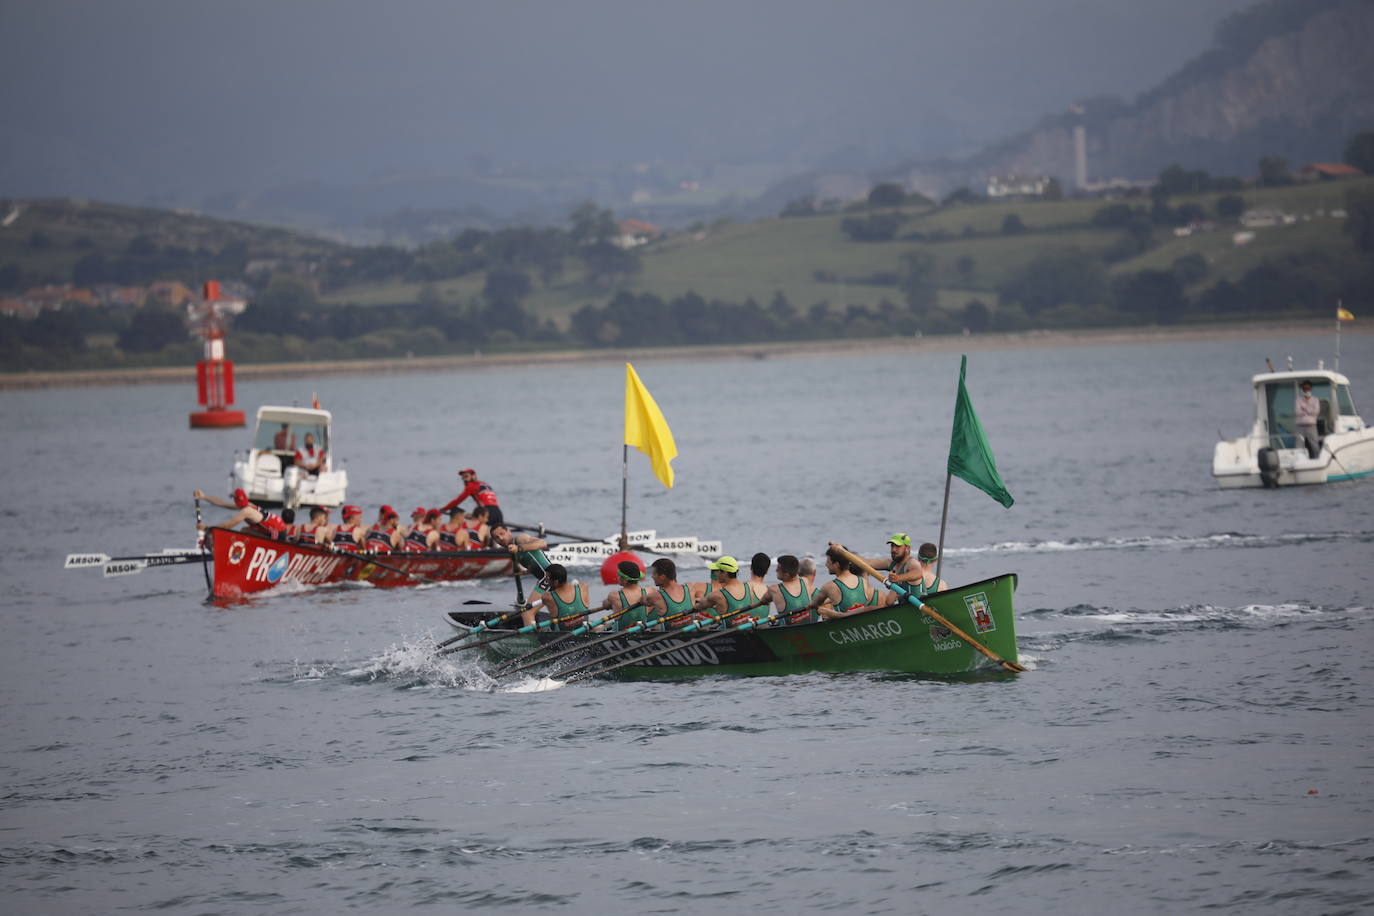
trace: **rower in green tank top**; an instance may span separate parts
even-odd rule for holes
[[[601,611],[609,610],[611,614],[602,628],[614,631],[623,630],[646,620],[644,603],[645,595],[640,583],[643,577],[643,569],[635,562],[626,559],[617,565],[617,576],[619,588],[611,592],[596,610]]]
[[[536,621],[559,620],[551,629],[570,629],[584,623],[585,617],[578,619],[577,615],[588,612],[588,596],[586,584],[578,582],[569,583],[567,571],[563,564],[553,563],[546,568],[545,576],[548,588],[540,595],[541,607],[536,608]]]
[[[538,577],[542,587],[545,574],[550,562],[544,552],[548,545],[543,539],[523,533],[515,535],[505,525],[498,525],[491,529],[491,538],[497,547],[507,549],[516,563]],[[522,614],[523,625],[529,626],[535,623],[537,610],[536,604],[530,604]]]
[[[724,556],[707,566],[716,572],[718,589],[694,601],[693,606],[694,610],[705,611],[715,617],[727,617],[731,612],[738,611],[755,603],[756,599],[748,584],[738,579],[739,563],[734,557]],[[724,620],[725,625],[732,626],[744,622],[743,616]]]
[[[806,609],[813,593],[804,579],[800,578],[800,562],[796,556],[785,555],[778,557],[776,569],[779,581],[769,588],[769,599],[783,624],[797,624],[815,622],[820,619],[818,612]]]
[[[807,606],[807,610],[817,610],[823,619],[828,620],[849,616],[869,610],[878,603],[879,595],[855,572],[847,558],[833,546],[826,551],[826,568],[835,578],[815,591]]]
[[[664,623],[658,622],[671,618],[666,625],[673,628],[685,626],[691,620],[687,613],[692,609],[693,600],[690,588],[677,582],[677,569],[673,560],[661,557],[651,565],[649,571],[656,589],[647,592],[646,601],[649,619],[655,621],[654,629],[663,629]]]

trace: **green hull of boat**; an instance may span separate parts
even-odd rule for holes
[[[998,666],[908,601],[840,620],[730,632],[708,642],[686,645],[704,634],[694,632],[659,642],[644,651],[648,654],[676,645],[683,647],[639,664],[623,666],[606,676],[622,679],[672,679],[714,675],[765,676],[809,672],[879,671],[953,676]],[[1003,660],[1017,662],[1013,601],[1017,576],[1008,574],[929,596],[924,600],[940,614]],[[533,649],[534,635],[503,640],[486,649],[493,658],[506,659]],[[663,635],[651,632],[609,640],[590,650],[598,654],[616,652]],[[550,666],[570,668],[575,655]],[[560,637],[557,633],[539,636],[545,642]]]

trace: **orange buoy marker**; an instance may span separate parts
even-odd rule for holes
[[[204,302],[193,310],[199,317],[200,332],[205,341],[205,359],[197,363],[198,402],[206,409],[190,413],[190,428],[217,428],[242,427],[246,424],[244,412],[231,408],[234,400],[233,381],[233,363],[224,357],[224,319],[221,309],[220,283],[208,280],[204,285]]]
[[[604,584],[616,584],[618,580],[617,569],[619,563],[623,561],[633,562],[643,574],[645,566],[638,556],[632,552],[622,551],[610,555],[603,562],[601,569],[601,577]]]

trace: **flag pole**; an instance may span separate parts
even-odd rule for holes
[[[948,515],[952,474],[947,471],[946,480],[944,491],[942,515],[937,548],[936,573],[936,582],[939,583],[944,553],[943,545],[945,538],[946,526]]]
[[[623,447],[622,499],[622,526],[620,536],[619,549],[623,551],[628,549],[627,514],[628,470],[628,452],[629,446],[627,442]]]
[[[1343,309],[1343,304],[1342,300],[1338,299],[1338,307],[1336,321],[1336,341],[1334,367],[1334,371],[1339,372],[1341,325],[1342,321],[1341,317],[1341,313]]]

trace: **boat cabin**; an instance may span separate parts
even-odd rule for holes
[[[1296,401],[1301,395],[1301,386],[1304,381],[1312,384],[1312,396],[1319,401],[1318,434],[1323,437],[1336,433],[1362,429],[1365,425],[1357,412],[1350,392],[1348,379],[1340,373],[1319,369],[1315,370],[1266,373],[1253,376],[1256,404],[1256,419],[1252,436],[1265,441],[1271,448],[1287,449],[1298,447],[1295,433]]]
[[[235,460],[231,474],[231,489],[244,488],[252,501],[261,505],[294,507],[302,505],[338,506],[343,503],[348,477],[333,452],[331,412],[321,409],[275,406],[262,406],[257,412],[256,426],[251,447],[244,456]],[[296,453],[305,449],[307,435],[311,438],[316,449],[324,451],[324,461],[317,473],[296,465]]]
[[[329,438],[331,415],[329,411],[303,408],[263,407],[258,410],[252,449],[259,463],[274,466],[278,473],[294,464],[296,451],[304,447],[306,435],[310,435],[316,448],[325,451],[327,470],[332,460]],[[274,456],[278,462],[264,461]]]

